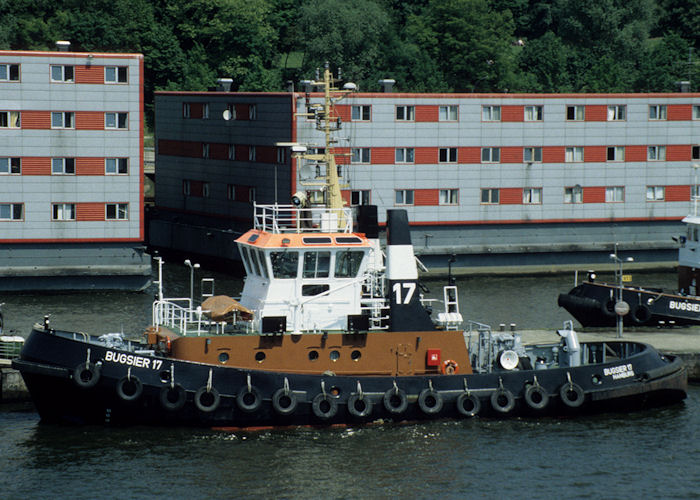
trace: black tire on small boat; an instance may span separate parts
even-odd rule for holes
[[[512,393],[507,389],[503,388],[499,388],[492,393],[490,397],[491,406],[497,411],[504,414],[508,413],[514,409],[515,405],[515,399]]]
[[[162,406],[169,411],[175,411],[180,409],[185,405],[186,399],[186,391],[180,384],[176,384],[172,387],[169,385],[163,387],[160,392],[160,401]]]
[[[262,403],[262,399],[258,390],[253,386],[244,386],[238,393],[236,397],[236,403],[241,410],[251,413],[259,409]]]
[[[570,408],[578,408],[584,403],[585,397],[585,392],[578,384],[567,382],[561,386],[559,394],[563,403]]]
[[[289,415],[295,412],[298,404],[296,395],[292,392],[284,388],[280,388],[272,395],[272,405],[274,410],[281,415]]]
[[[73,379],[78,386],[85,389],[94,387],[99,381],[101,373],[100,366],[89,362],[84,362],[76,367],[73,372]]]
[[[545,390],[539,385],[528,385],[525,391],[524,398],[526,402],[529,407],[535,410],[542,410],[547,407],[549,400],[549,396]]]
[[[436,391],[432,389],[425,389],[418,395],[418,403],[421,410],[428,415],[433,415],[439,413],[443,406],[443,400],[441,395]]]
[[[215,411],[218,407],[220,403],[220,394],[213,386],[208,390],[207,386],[202,386],[195,392],[194,401],[197,408],[201,411],[206,413]]]
[[[400,389],[391,388],[384,393],[383,400],[385,409],[391,414],[398,415],[406,411],[408,404],[408,400],[405,392]]]
[[[481,409],[481,400],[475,395],[464,392],[460,394],[457,398],[456,403],[457,409],[460,414],[467,417],[472,417],[477,416]]]
[[[616,314],[614,310],[614,307],[616,302],[612,299],[608,299],[607,301],[601,303],[601,305],[600,309],[603,315],[611,318],[616,316]]]
[[[648,307],[642,304],[634,306],[630,312],[630,318],[633,323],[637,325],[641,325],[647,323],[651,318],[651,313]]]
[[[116,388],[117,394],[122,401],[130,402],[138,400],[142,394],[143,390],[143,385],[137,376],[131,376],[129,377],[124,377],[117,382]]]
[[[323,420],[327,420],[335,416],[338,409],[337,399],[325,393],[320,393],[312,400],[312,410],[315,416]]]
[[[351,416],[358,418],[364,418],[370,415],[373,409],[373,405],[371,401],[365,396],[361,396],[357,393],[354,393],[349,396],[347,403],[347,409]]]

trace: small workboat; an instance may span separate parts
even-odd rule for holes
[[[649,345],[625,340],[581,343],[570,323],[554,334],[551,344],[525,345],[516,331],[494,331],[486,325],[462,320],[456,286],[448,282],[441,292],[442,305],[427,298],[419,281],[406,210],[387,211],[385,248],[380,247],[377,207],[361,206],[356,215],[342,203],[331,132],[342,127],[331,106],[353,88],[338,89],[327,67],[322,80],[314,83],[324,88],[324,104],[308,106],[326,140],[326,150],[309,152],[301,145],[292,145],[294,154],[324,171],[324,204],[312,205],[306,192],[298,192],[289,205],[255,205],[253,228],[236,240],[247,275],[240,299],[213,295],[197,306],[192,300],[163,297],[162,259],[159,263],[158,294],[152,308],[152,325],[143,336],[130,339],[121,334],[94,335],[55,329],[47,317],[34,327],[14,367],[21,372],[43,422],[52,422],[207,426],[217,428],[255,428],[277,426],[354,424],[448,418],[563,415],[670,404],[686,398],[687,374],[680,358],[661,354]]]
[[[558,305],[566,310],[585,327],[610,327],[616,324],[618,316],[614,306],[619,302],[624,302],[623,313],[623,323],[628,326],[662,326],[667,327],[689,325],[700,325],[700,297],[698,293],[698,281],[700,281],[700,242],[698,236],[700,232],[700,218],[697,214],[686,217],[681,221],[687,225],[687,234],[679,237],[678,290],[665,290],[660,288],[633,286],[622,283],[622,277],[618,276],[619,284],[596,281],[596,272],[589,271],[585,280],[564,294],[558,296]]]

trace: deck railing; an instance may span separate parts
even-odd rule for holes
[[[348,207],[333,209],[322,207],[302,208],[292,205],[262,205],[254,204],[254,227],[259,230],[274,233],[296,233],[307,232],[330,233],[347,233],[352,232],[352,210]]]

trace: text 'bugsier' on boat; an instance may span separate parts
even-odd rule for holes
[[[680,359],[662,355],[649,345],[627,341],[580,343],[569,322],[552,344],[525,346],[515,331],[492,331],[488,326],[470,321],[464,329],[455,285],[444,286],[442,310],[433,317],[432,308],[421,292],[406,210],[389,210],[386,217],[386,247],[380,248],[377,207],[361,206],[355,215],[342,201],[335,161],[332,133],[343,126],[333,111],[333,104],[353,91],[351,84],[339,90],[328,68],[314,84],[322,89],[307,110],[326,140],[323,152],[306,150],[302,145],[290,145],[296,157],[322,170],[324,204],[312,205],[301,191],[290,205],[254,205],[254,227],[236,240],[247,274],[240,300],[214,295],[197,306],[189,299],[168,299],[163,296],[162,260],[160,266],[159,292],[152,309],[152,325],[141,340],[129,340],[122,334],[93,335],[56,329],[47,320],[35,326],[14,366],[22,373],[43,422],[179,425],[226,427],[350,424],[372,422],[484,416],[555,415],[673,403],[686,398],[687,376]]]

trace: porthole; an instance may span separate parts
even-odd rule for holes
[[[170,381],[170,373],[171,372],[164,370],[160,372],[159,375],[161,382],[166,383]]]
[[[597,385],[601,385],[603,381],[602,380],[601,376],[597,374],[593,374],[591,378],[593,384]]]
[[[226,363],[229,359],[229,354],[225,352],[221,352],[218,357],[220,363]]]
[[[361,358],[362,354],[361,351],[357,350],[353,350],[351,353],[351,358],[353,361],[357,361]]]
[[[260,351],[255,354],[255,359],[258,363],[262,363],[262,361],[266,358],[266,354],[264,352]]]
[[[336,361],[339,359],[340,355],[339,351],[335,350],[332,350],[329,355],[331,361]]]
[[[315,361],[318,359],[319,355],[317,351],[313,350],[309,352],[308,356],[310,361]]]

